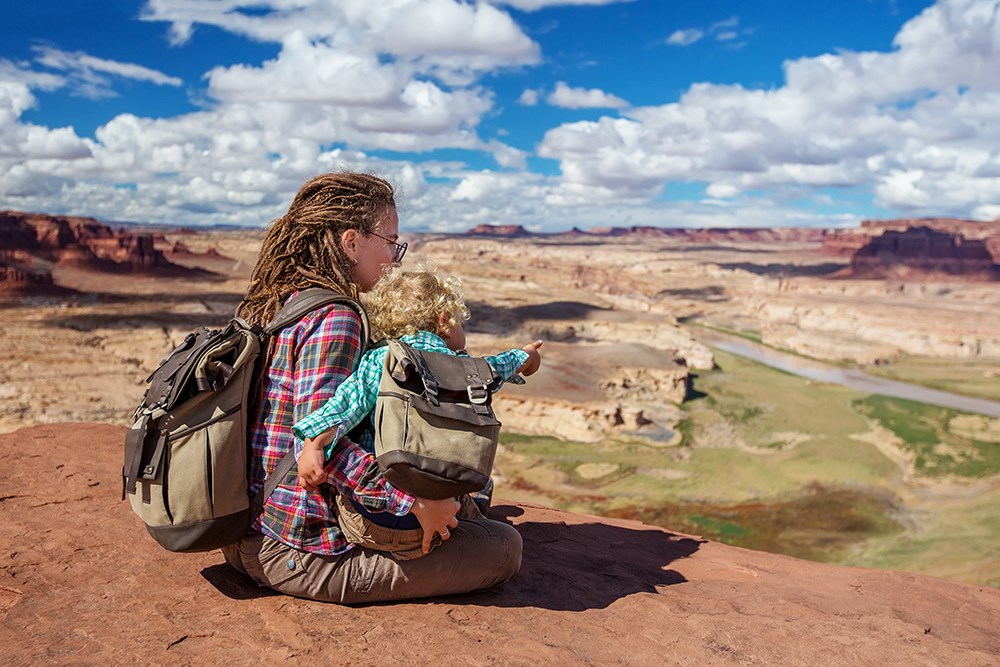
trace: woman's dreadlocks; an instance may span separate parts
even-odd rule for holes
[[[357,298],[357,286],[351,279],[351,263],[340,245],[341,236],[348,228],[370,235],[389,210],[395,208],[393,187],[379,177],[359,173],[341,172],[324,174],[309,181],[300,189],[286,214],[272,223],[267,232],[244,299],[236,313],[250,323],[264,325],[276,315],[286,297],[292,292],[310,287],[322,287]]]

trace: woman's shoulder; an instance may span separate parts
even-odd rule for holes
[[[331,303],[315,309],[301,319],[295,327],[298,338],[310,338],[318,336],[332,340],[338,339],[343,340],[361,341],[365,329],[361,314],[355,307],[342,303]]]

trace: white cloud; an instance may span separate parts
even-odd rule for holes
[[[667,44],[679,46],[687,46],[695,43],[702,39],[706,34],[703,30],[695,28],[679,29],[670,34],[666,40]]]
[[[0,200],[7,207],[91,214],[115,220],[264,223],[281,214],[302,182],[321,170],[348,168],[378,172],[399,185],[404,229],[462,230],[483,222],[549,229],[633,224],[714,226],[845,223],[826,193],[834,187],[872,193],[880,205],[916,213],[996,217],[1000,208],[1000,27],[991,17],[1000,10],[1000,0],[942,0],[902,28],[891,51],[829,54],[786,62],[784,84],[765,91],[710,83],[693,83],[675,103],[636,108],[603,90],[557,85],[547,101],[564,107],[620,109],[594,121],[569,123],[549,129],[534,154],[476,134],[483,118],[498,118],[485,74],[542,62],[538,46],[502,7],[528,11],[580,1],[517,0],[472,3],[455,0],[151,0],[144,17],[165,23],[175,44],[199,38],[198,26],[210,26],[281,46],[271,61],[215,67],[206,74],[208,104],[200,111],[157,120],[123,113],[97,129],[93,138],[80,138],[72,127],[48,128],[26,121],[39,91],[61,89],[109,93],[121,79],[173,86],[180,82],[155,69],[51,49],[37,51],[49,71],[0,59]],[[378,158],[376,150],[425,151],[452,147],[492,155],[499,169],[474,171],[462,162]],[[694,30],[734,47],[749,31],[733,17]],[[549,177],[524,171],[533,156],[559,161],[560,173]],[[666,201],[678,182],[688,191],[704,187],[703,201]],[[802,213],[791,200],[812,201],[823,214]],[[538,104],[539,88],[523,90],[519,104]]]
[[[636,0],[486,0],[498,5],[507,5],[523,11],[531,12],[550,7],[563,6],[597,6],[633,2]]]
[[[734,15],[726,19],[715,22],[710,26],[709,31],[713,33],[729,29],[735,29],[740,23],[739,17]]]
[[[532,89],[525,89],[518,99],[518,103],[524,106],[536,106],[539,101],[539,91]]]
[[[871,187],[882,206],[920,213],[970,214],[988,210],[1000,200],[1000,177],[979,170],[1000,158],[1000,126],[994,120],[1000,112],[1000,21],[984,19],[1000,11],[1000,1],[943,0],[906,24],[897,37],[895,51],[830,54],[785,63],[786,85],[772,90],[750,90],[737,85],[694,84],[675,104],[630,109],[624,118],[605,118],[592,122],[565,124],[549,131],[537,150],[541,156],[560,160],[564,190],[603,201],[609,189],[627,198],[651,189],[651,184],[678,180],[707,183],[710,197],[732,197],[741,192],[788,187]]]
[[[502,167],[516,169],[525,169],[527,160],[527,153],[523,151],[496,140],[489,141],[486,147],[491,153],[498,164]]]
[[[626,101],[616,96],[597,89],[571,88],[564,82],[558,81],[554,91],[547,96],[546,101],[553,106],[575,109],[586,108],[619,108],[629,106]]]
[[[99,58],[83,52],[68,52],[50,47],[36,46],[34,50],[36,55],[35,60],[40,65],[64,73],[64,82],[78,94],[90,98],[99,98],[116,96],[110,77],[114,77],[176,87],[183,83],[181,79],[138,64],[121,62]]]
[[[750,35],[753,29],[739,28],[740,20],[738,16],[733,16],[726,19],[715,22],[705,28],[695,27],[676,30],[667,37],[666,44],[676,46],[688,46],[698,42],[709,35],[719,42],[730,42],[730,48],[741,48],[745,43],[732,43],[737,39]]]
[[[142,20],[168,22],[171,26],[171,40],[181,44],[191,39],[197,24],[209,25],[260,41],[285,44],[290,35],[298,34],[300,40],[338,50],[363,51],[390,56],[412,71],[435,76],[449,84],[466,85],[478,74],[496,68],[534,64],[540,60],[538,45],[525,34],[509,15],[488,4],[463,2],[459,0],[379,0],[378,4],[367,0],[220,0],[210,3],[187,0],[150,0],[143,11]]]
[[[29,88],[50,91],[63,87],[66,83],[65,77],[46,72],[40,72],[30,69],[25,65],[19,65],[5,59],[0,58],[0,83],[12,83],[21,84],[26,95],[31,97],[33,102],[34,98],[30,95]]]

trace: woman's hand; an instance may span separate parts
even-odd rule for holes
[[[542,340],[538,340],[523,347],[522,350],[528,354],[528,359],[518,368],[518,373],[525,376],[529,376],[533,374],[539,369],[541,362],[541,357],[538,350],[543,344]]]
[[[422,552],[425,554],[429,553],[434,534],[438,533],[443,541],[450,539],[450,529],[459,525],[456,516],[461,506],[457,500],[453,499],[434,500],[415,498],[411,511],[418,520],[423,530]]]

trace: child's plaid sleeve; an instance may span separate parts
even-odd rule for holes
[[[528,358],[528,353],[521,349],[512,349],[497,355],[493,355],[484,357],[487,362],[501,377],[503,381],[508,381],[514,384],[525,384],[525,380],[521,376],[517,374],[517,369],[521,367]]]
[[[293,427],[293,432],[297,438],[303,439],[315,437],[324,432],[338,426],[342,427],[341,432],[347,432],[359,424],[375,406],[386,352],[386,348],[378,348],[365,354],[355,372],[339,385],[335,393],[322,407],[297,422]],[[326,450],[328,459],[332,447]]]

